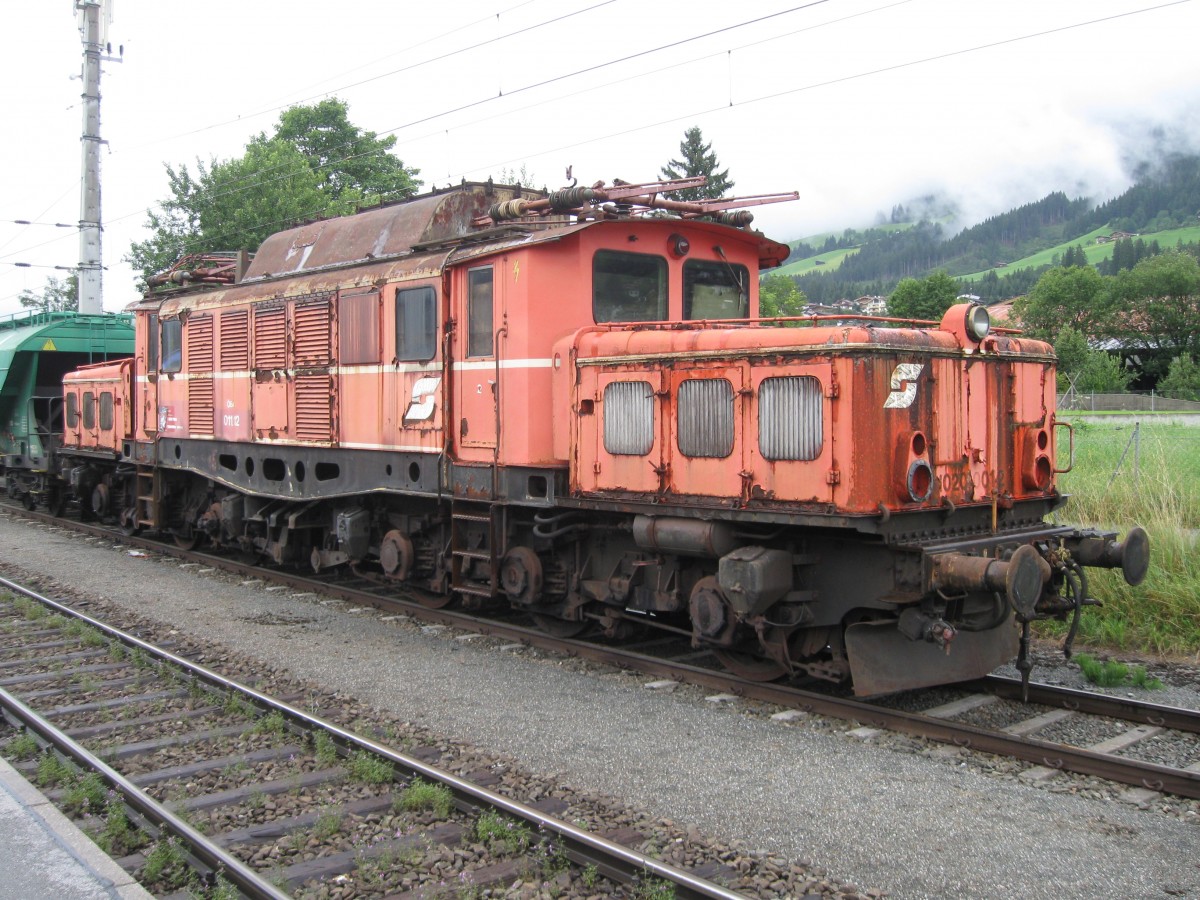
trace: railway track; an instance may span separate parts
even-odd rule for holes
[[[560,891],[632,897],[651,896],[646,885],[680,898],[736,898],[740,896],[695,872],[685,872],[623,846],[638,835],[598,836],[555,817],[566,805],[554,799],[531,807],[488,790],[489,772],[466,780],[255,689],[102,623],[6,579],[0,579],[0,705],[7,725],[0,734],[7,755],[89,831],[101,846],[159,896],[185,890],[235,891],[252,898],[279,898],[326,887],[352,886],[352,896],[464,896],[530,879],[544,881]],[[714,869],[711,875],[735,878],[735,871]]]
[[[400,598],[366,579],[315,577],[277,570],[265,570],[224,557],[197,553],[142,538],[125,538],[130,542],[245,576],[269,578],[302,591],[319,592],[357,604],[398,612],[430,622],[528,644],[537,648],[691,684],[800,711],[860,723],[865,730],[858,734],[870,738],[872,729],[891,731],[1029,762],[1034,768],[1028,775],[1035,780],[1060,771],[1095,776],[1148,792],[1165,792],[1192,799],[1200,798],[1200,712],[1036,683],[1030,685],[1028,703],[1020,702],[1020,682],[993,677],[958,687],[957,696],[924,709],[900,708],[891,700],[868,702],[791,684],[755,682],[737,677],[713,665],[705,665],[680,643],[674,653],[655,654],[579,639],[558,638],[509,617],[493,617],[447,608],[432,608],[418,598]],[[1092,717],[1102,738],[1085,743],[1070,743],[1056,737],[1069,719]],[[119,540],[113,530],[16,511],[22,514]],[[1141,749],[1171,744],[1172,764],[1142,758]]]

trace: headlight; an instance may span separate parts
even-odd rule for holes
[[[981,342],[990,333],[990,315],[985,307],[978,305],[971,305],[966,312],[966,330],[969,336],[976,342]]]

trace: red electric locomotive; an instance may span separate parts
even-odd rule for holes
[[[1056,489],[1055,361],[1048,344],[992,331],[984,307],[955,305],[938,325],[869,319],[774,321],[758,319],[758,273],[783,261],[788,248],[748,229],[746,206],[784,197],[674,204],[661,194],[694,181],[541,191],[469,183],[370,211],[287,230],[267,239],[237,283],[183,289],[135,303],[137,354],[133,361],[79,370],[66,380],[68,474],[85,510],[127,526],[169,532],[183,545],[200,540],[319,570],[342,566],[383,583],[418,588],[429,605],[508,602],[560,636],[597,628],[613,637],[647,626],[684,634],[745,677],[767,679],[798,673],[853,682],[856,693],[871,694],[977,677],[1023,652],[1020,629],[1036,618],[1077,615],[1087,600],[1083,566],[1121,567],[1134,584],[1148,567],[1148,540],[1137,527],[1126,538],[1047,523],[1046,516],[1066,501]]]

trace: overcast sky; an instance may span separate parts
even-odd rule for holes
[[[731,174],[738,195],[798,190],[800,201],[757,209],[756,226],[782,241],[828,229],[871,224],[876,213],[928,192],[949,192],[973,222],[1054,190],[1106,199],[1129,185],[1129,163],[1168,148],[1200,149],[1200,0],[820,0],[806,3],[628,0],[450,0],[434,3],[225,0],[115,0],[108,37],[123,63],[105,63],[102,81],[104,306],[114,312],[136,298],[132,271],[122,261],[132,242],[145,238],[146,209],[166,197],[165,165],[238,156],[251,136],[272,129],[282,107],[334,95],[348,101],[355,125],[397,138],[396,154],[430,186],[526,169],[540,186],[561,187],[568,164],[581,183],[652,180],[677,150],[685,128],[697,124]],[[8,22],[0,64],[5,126],[0,148],[0,314],[19,309],[16,296],[78,261],[78,233],[72,228],[79,219],[81,45],[72,0],[7,0]]]

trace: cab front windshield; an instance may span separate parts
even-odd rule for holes
[[[596,323],[613,322],[662,321],[668,318],[667,293],[667,264],[664,257],[652,255],[603,250],[596,252],[593,261],[593,307],[594,319]]]
[[[740,319],[749,317],[749,276],[746,266],[721,261],[697,260],[686,260],[683,269],[683,316],[685,320],[704,319]]]

